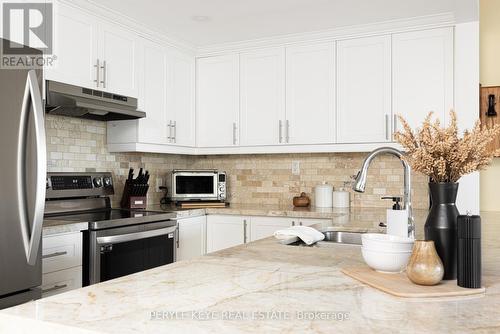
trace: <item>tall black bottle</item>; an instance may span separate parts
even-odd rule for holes
[[[425,225],[425,236],[426,240],[433,240],[438,254],[442,261],[444,266],[444,280],[452,280],[457,278],[457,219],[459,212],[455,204],[458,190],[458,183],[429,183],[429,188],[432,204]]]

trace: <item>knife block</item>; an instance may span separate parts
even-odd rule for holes
[[[150,185],[144,184],[138,184],[131,182],[128,179],[125,184],[120,204],[122,208],[131,209],[147,209],[147,193]]]

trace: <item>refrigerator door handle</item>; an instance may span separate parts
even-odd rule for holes
[[[31,70],[28,72],[21,113],[21,118],[17,152],[17,179],[19,219],[21,226],[22,238],[28,264],[32,265],[36,264],[41,239],[45,198],[46,160],[46,151],[44,117],[44,108],[35,70]],[[27,178],[25,168],[27,145],[27,136],[30,106],[32,107],[33,113],[33,122],[36,145],[36,183],[34,205],[31,218],[28,208],[27,193]]]

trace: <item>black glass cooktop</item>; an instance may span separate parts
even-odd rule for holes
[[[165,212],[150,211],[134,210],[112,209],[106,209],[108,210],[92,211],[84,212],[72,214],[58,215],[51,216],[44,218],[47,219],[68,221],[89,222],[96,222],[103,221],[124,219],[131,218],[136,218],[147,217],[156,215],[165,214]]]

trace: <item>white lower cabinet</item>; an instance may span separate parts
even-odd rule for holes
[[[82,266],[81,266],[71,268],[45,274],[43,274],[42,279],[42,298],[48,297],[54,295],[82,287]]]
[[[207,253],[239,245],[250,241],[254,241],[272,236],[275,231],[293,226],[309,226],[321,223],[328,223],[332,220],[326,219],[309,218],[307,219],[302,218],[280,217],[254,216],[250,217],[245,216],[223,215],[207,215]]]
[[[193,217],[178,220],[178,231],[177,254],[177,261],[186,260],[204,255],[206,252],[206,216],[202,216],[198,217]]]
[[[273,235],[275,231],[286,228],[292,226],[292,219],[288,218],[276,217],[252,217],[250,226],[251,226],[250,238],[252,242],[253,241],[268,237]]]
[[[245,243],[250,240],[249,237],[249,226],[250,218],[242,216],[222,215],[207,215],[207,253],[213,252]]]
[[[43,238],[42,245],[42,297],[46,297],[81,287],[82,285],[82,236],[81,232],[73,232],[44,236]]]
[[[273,235],[275,231],[289,227],[294,226],[309,226],[314,225],[320,223],[327,223],[331,221],[327,219],[318,219],[314,218],[310,219],[298,218],[270,217],[252,217],[250,222],[251,230],[250,237],[251,241],[253,241],[269,237]]]

